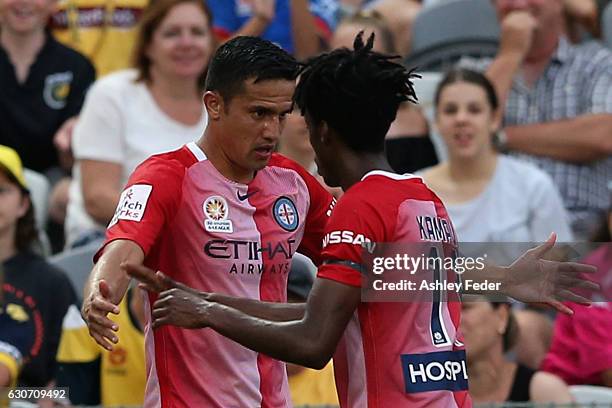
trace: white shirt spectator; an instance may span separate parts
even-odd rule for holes
[[[66,240],[68,247],[83,235],[98,231],[104,232],[106,226],[99,224],[90,217],[86,211],[82,193],[79,160],[86,159],[122,164],[122,186],[126,183],[130,175],[139,164],[151,155],[171,151],[197,139],[202,135],[207,123],[207,116],[204,108],[199,123],[194,126],[186,126],[172,119],[159,108],[149,90],[143,82],[134,82],[137,75],[136,70],[124,70],[106,76],[95,83],[89,92],[74,132],[72,147],[75,159],[66,223]]]
[[[557,232],[557,242],[571,242],[573,238],[568,217],[560,196],[549,175],[533,165],[511,157],[499,155],[494,175],[489,184],[479,196],[467,202],[456,204],[445,204],[453,224],[458,238],[461,243],[469,242],[486,244],[495,243],[522,243],[545,242],[551,232]],[[531,246],[511,245],[484,245],[486,251],[495,253],[495,262],[509,263]],[[461,252],[465,254],[481,251],[482,246],[462,245]]]

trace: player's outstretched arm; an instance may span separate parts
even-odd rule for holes
[[[153,328],[168,324],[189,328],[200,328],[209,327],[246,347],[277,359],[316,369],[322,369],[331,358],[336,348],[337,344],[360,301],[361,292],[359,288],[346,285],[330,280],[317,278],[306,305],[306,313],[301,320],[286,322],[275,322],[250,316],[236,309],[219,303],[207,301],[192,293],[175,288],[161,293],[159,298],[154,305],[153,316]]]
[[[215,293],[207,293],[196,290],[172,279],[160,271],[155,271],[141,264],[124,263],[121,266],[127,274],[135,278],[141,282],[140,285],[143,289],[157,293],[174,288],[180,289],[193,294],[205,300],[220,303],[238,310],[251,316],[273,321],[288,321],[301,319],[304,315],[306,303],[288,303],[266,302],[245,298],[236,297]]]
[[[112,350],[112,344],[117,343],[118,338],[115,333],[118,329],[118,325],[107,317],[108,313],[119,314],[118,306],[126,292],[131,278],[120,267],[121,263],[126,262],[141,264],[144,259],[144,254],[139,245],[129,240],[115,240],[108,244],[92,270],[84,289],[84,301],[82,307],[82,315],[88,326],[90,335],[94,338],[97,343],[108,350]]]
[[[471,269],[464,273],[463,279],[478,282],[490,281],[501,283],[500,287],[502,294],[526,303],[542,303],[552,307],[562,313],[573,314],[572,310],[561,302],[569,301],[587,305],[592,303],[587,299],[574,292],[575,289],[599,290],[599,285],[586,279],[581,275],[595,273],[597,268],[582,263],[550,261],[542,258],[554,247],[556,236],[553,232],[546,242],[527,251],[512,264],[508,267],[502,267],[489,265],[483,270]]]

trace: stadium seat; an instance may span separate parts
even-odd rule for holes
[[[45,176],[35,171],[28,169],[24,169],[24,176],[29,189],[31,198],[34,208],[37,226],[39,230],[44,230],[47,221],[48,199],[50,192],[50,185]]]
[[[454,0],[447,2],[443,2],[424,9],[415,19],[412,30],[412,51],[405,62],[408,67],[416,67],[421,71],[444,71],[463,56],[480,57],[492,57],[497,53],[500,31],[495,11],[490,0]]]
[[[100,242],[96,241],[85,246],[64,251],[49,258],[49,262],[62,270],[66,273],[74,288],[79,300],[82,300],[82,294],[84,286],[93,267],[93,257],[100,246]]]
[[[585,406],[589,404],[612,404],[612,389],[607,387],[583,385],[574,385],[569,387],[570,391],[576,402]]]
[[[603,40],[605,44],[608,48],[612,49],[612,3],[609,3],[603,12],[602,17],[602,32]]]
[[[299,253],[295,253],[292,258],[291,269],[298,269],[307,270],[311,275],[315,276],[316,274],[317,268],[309,258]]]
[[[45,230],[48,218],[48,199],[51,188],[50,184],[46,177],[40,173],[26,168],[24,168],[24,175],[29,191],[34,210],[36,225],[38,231],[40,246],[34,246],[33,250],[43,256],[48,256],[51,252],[51,245]]]

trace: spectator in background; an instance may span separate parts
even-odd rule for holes
[[[120,314],[110,316],[119,328],[118,335],[120,339],[113,351],[103,350],[89,335],[87,325],[78,312],[70,313],[64,320],[62,334],[57,357],[59,367],[56,382],[56,387],[70,387],[70,402],[75,405],[101,405],[105,407],[128,406],[143,406],[146,381],[144,339],[143,330],[145,325],[143,293],[134,287],[129,289],[119,306]]]
[[[211,14],[202,0],[157,0],[143,14],[135,52],[135,69],[122,71],[104,77],[91,88],[75,131],[73,147],[76,160],[66,223],[67,246],[84,244],[103,235],[106,226],[113,216],[124,185],[137,165],[151,155],[172,150],[198,138],[206,126],[207,118],[201,99],[201,90],[208,62],[213,52],[214,44],[211,27]]]
[[[493,145],[494,134],[500,129],[501,113],[495,90],[484,74],[465,69],[457,69],[449,72],[440,83],[434,97],[436,125],[448,149],[448,161],[423,171],[423,177],[427,184],[445,202],[460,242],[544,242],[552,231],[557,232],[559,241],[568,242],[572,240],[568,219],[559,194],[549,176],[534,166],[511,157],[499,155]],[[517,254],[508,254],[508,262],[515,258]]]
[[[32,341],[28,336],[28,332],[24,325],[18,320],[14,319],[12,315],[5,309],[3,289],[4,274],[2,264],[0,264],[0,387],[11,387],[15,385],[23,362],[23,356],[27,351],[27,344]],[[1,392],[0,395],[0,407],[3,403]]]
[[[338,199],[343,193],[341,188],[333,188],[326,185],[323,179],[318,173],[314,151],[310,143],[308,130],[303,116],[299,112],[295,111],[286,116],[285,125],[279,140],[278,147],[278,152],[284,156],[289,158],[295,161],[299,164],[318,180],[326,189],[331,194]]]
[[[395,51],[404,57],[410,53],[411,45],[412,23],[421,9],[421,5],[422,1],[418,0],[374,0],[367,5],[366,9],[374,10],[381,14],[388,22],[390,31],[392,32],[396,46]]]
[[[138,23],[150,0],[63,0],[58,2],[57,7],[50,20],[50,28],[54,36],[62,43],[86,55],[94,64],[99,78],[115,71],[129,68],[134,47],[136,42]]]
[[[587,307],[576,304],[569,304],[575,313],[569,319],[562,315],[558,315],[555,322],[552,344],[548,353],[542,364],[542,370],[553,373],[564,379],[567,383],[572,385],[585,384],[612,387],[612,339],[610,335],[612,331],[612,260],[612,209],[608,213],[607,222],[602,223],[600,232],[594,236],[593,242],[602,243],[596,250],[586,256],[583,262],[598,267],[598,273],[594,278],[601,286],[601,292],[588,297],[600,301],[593,303],[592,307]]]
[[[531,0],[520,2],[509,0],[496,0],[495,4],[501,24],[501,40],[498,53],[493,61],[480,61],[483,67],[488,65],[487,74],[496,87],[501,103],[505,107],[504,124],[505,128],[500,139],[500,147],[536,164],[551,175],[560,192],[570,216],[576,238],[587,239],[603,218],[611,202],[606,185],[612,177],[612,76],[612,52],[593,42],[578,46],[571,45],[564,35],[563,0]]]
[[[470,392],[474,403],[530,402],[539,403],[569,403],[574,402],[566,384],[558,377],[552,374],[534,370],[506,359],[505,354],[513,348],[518,334],[518,327],[514,319],[510,305],[506,303],[491,303],[483,298],[475,298],[462,304],[461,328],[464,334],[467,356]]]
[[[438,160],[434,147],[429,137],[429,129],[427,121],[419,108],[410,102],[404,102],[400,106],[395,119],[386,136],[385,149],[389,162],[395,171],[399,173],[411,173],[423,168],[437,164]],[[396,54],[395,41],[386,21],[381,14],[375,11],[362,11],[341,21],[333,35],[331,42],[332,48],[351,47],[354,39],[359,32],[364,30],[366,36],[373,32],[377,39],[374,45],[375,51],[387,54]]]
[[[19,157],[14,150],[0,145],[0,260],[3,264],[5,274],[3,287],[4,311],[15,321],[19,322],[22,330],[28,331],[21,336],[24,365],[18,380],[19,386],[46,387],[53,378],[56,366],[55,357],[61,333],[62,321],[69,308],[76,301],[76,295],[66,275],[29,250],[37,239],[33,212]]]
[[[330,362],[321,370],[315,370],[311,369],[291,363],[287,363],[287,370],[289,386],[293,404],[296,406],[330,406],[338,406],[339,403],[334,378],[333,364]],[[288,303],[305,303],[313,284],[316,270],[313,265],[313,270],[309,270],[307,262],[302,258],[296,257],[293,258],[288,279],[287,290],[288,294],[287,299]]]
[[[308,130],[304,119],[298,111],[294,110],[291,114],[287,115],[284,128],[282,132],[278,145],[278,152],[284,156],[289,158],[295,161],[299,164],[311,174],[316,174],[317,170],[315,160],[315,153],[310,143]]]
[[[388,29],[392,36],[395,44],[395,51],[404,57],[410,55],[411,47],[412,25],[416,17],[423,7],[429,4],[447,0],[359,0],[340,0],[341,15],[350,17],[362,11],[367,13],[376,12],[387,22]]]
[[[43,0],[32,2],[25,0],[0,0],[0,82],[0,144],[9,146],[17,150],[26,167],[41,172],[50,172],[59,165],[58,153],[53,144],[54,136],[61,126],[80,111],[86,91],[95,78],[94,68],[84,56],[73,50],[58,43],[45,29],[46,23],[56,4],[54,0]]]
[[[218,39],[224,41],[240,35],[259,36],[280,46],[298,59],[303,59],[314,56],[323,51],[335,28],[336,15],[338,11],[337,0],[207,0],[214,19],[214,29]]]
[[[601,38],[601,32],[602,24],[601,17],[605,8],[610,2],[610,0],[564,0],[566,24],[567,26],[567,33],[574,43],[580,42],[583,38],[585,33],[595,38]]]
[[[510,264],[523,250],[521,243],[545,241],[551,231],[556,231],[560,242],[573,241],[568,217],[559,194],[549,176],[535,166],[508,156],[498,154],[493,145],[494,134],[500,129],[501,112],[496,94],[492,84],[482,73],[464,69],[457,69],[448,73],[440,83],[434,97],[436,126],[444,141],[448,151],[448,161],[425,170],[422,175],[426,183],[445,203],[460,242],[479,243],[461,247],[468,254],[487,252],[497,263]],[[521,327],[519,354],[519,361],[532,364],[537,367],[548,349],[552,331],[552,324],[546,316],[531,310],[517,311],[517,319]],[[517,244],[485,245],[492,242]]]

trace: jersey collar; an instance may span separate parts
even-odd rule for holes
[[[396,180],[422,179],[421,177],[408,173],[402,175],[382,170],[372,170],[364,175],[361,179],[361,181],[365,180],[368,176],[382,176]]]

